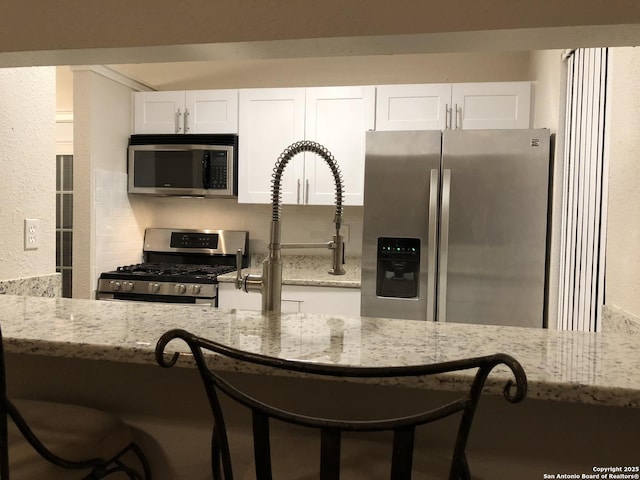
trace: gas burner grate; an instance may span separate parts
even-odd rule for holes
[[[116,272],[132,274],[142,274],[182,276],[188,277],[191,276],[212,276],[225,274],[236,270],[235,266],[223,265],[173,264],[161,263],[142,263],[131,265],[118,267]]]

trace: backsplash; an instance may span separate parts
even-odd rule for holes
[[[61,274],[56,273],[54,274],[37,276],[6,280],[0,280],[0,294],[4,294],[26,296],[49,297],[61,297]]]
[[[259,204],[239,204],[236,200],[222,199],[157,197],[154,203],[154,227],[193,228],[211,228],[249,231],[250,249],[251,254],[266,253],[268,249],[271,221],[271,206]],[[335,230],[334,218],[335,206],[305,206],[283,205],[281,218],[283,243],[318,243],[332,240]],[[363,207],[344,207],[344,222],[341,232],[345,239],[346,256],[360,256],[362,249],[362,217]],[[314,249],[285,249],[282,255],[331,255],[330,250]]]
[[[141,261],[143,238],[145,223],[150,221],[148,217],[144,215],[144,206],[137,212],[132,203],[127,194],[127,173],[104,170],[95,170],[95,217],[96,221],[95,240],[95,258],[96,272],[110,271],[120,265],[137,263]]]
[[[250,254],[267,254],[271,223],[271,206],[260,204],[240,204],[234,199],[220,199],[185,197],[155,197],[143,195],[127,194],[127,173],[104,170],[95,170],[95,283],[101,272],[110,271],[121,265],[139,263],[142,258],[144,231],[147,227],[165,228],[204,229],[208,228],[249,231]],[[335,232],[334,216],[335,208],[331,206],[297,206],[283,205],[282,210],[282,241],[289,243],[325,243],[331,241]],[[341,231],[345,241],[345,254],[350,257],[361,256],[362,228],[362,207],[344,207],[344,223]],[[283,255],[331,256],[331,250],[315,249],[285,249]]]

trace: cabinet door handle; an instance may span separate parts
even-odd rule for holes
[[[307,178],[306,182],[305,199],[305,204],[309,204],[309,181]]]
[[[176,116],[176,133],[181,133],[182,129],[182,121],[181,116],[182,118],[182,113],[180,109],[177,109]]]
[[[446,103],[445,110],[445,129],[451,129],[451,107],[447,104]]]
[[[462,108],[458,108],[458,106],[456,103],[455,108],[455,128],[458,129],[462,128],[462,124],[461,120],[459,123],[459,114],[461,114]]]
[[[300,193],[301,187],[301,181],[299,178],[297,181],[297,198],[296,203],[299,204],[300,204],[300,197],[301,191]]]
[[[186,134],[189,130],[188,122],[188,118],[190,114],[187,108],[185,108],[184,117],[184,131]]]

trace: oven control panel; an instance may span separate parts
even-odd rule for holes
[[[219,236],[218,233],[206,233],[184,232],[172,232],[170,242],[170,248],[195,248],[218,249]]]
[[[184,253],[190,255],[202,254],[207,255],[227,255],[235,257],[237,250],[241,248],[243,255],[248,256],[248,231],[215,230],[176,229],[162,228],[146,228],[143,251],[145,255],[152,253]],[[205,261],[199,263],[209,263]]]

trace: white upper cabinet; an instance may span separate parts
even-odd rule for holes
[[[498,82],[494,83],[429,84],[419,85],[386,85],[377,87],[376,116],[376,130],[383,130],[503,129],[530,128],[531,82]]]
[[[239,155],[239,190],[238,201],[242,203],[270,203],[271,182],[273,169],[280,154],[292,143],[302,140],[313,140],[325,146],[337,161],[342,172],[345,186],[345,205],[363,205],[363,191],[365,143],[365,132],[374,127],[375,87],[320,87],[316,88],[253,89],[240,90]],[[335,200],[335,184],[330,170],[323,159],[315,154],[306,152],[295,155],[285,169],[282,184],[282,203],[287,204],[303,204],[332,205]]]
[[[377,87],[376,112],[376,130],[394,131],[401,130],[443,130],[449,127],[448,109],[451,99],[452,84],[409,84],[407,85],[386,85]]]
[[[304,138],[305,104],[305,88],[270,88],[268,89],[242,89],[239,94],[239,153],[238,202],[243,203],[271,203],[270,194],[273,169],[277,160],[286,147]],[[302,186],[301,181],[304,175],[304,159],[302,155],[298,155],[285,167],[281,190],[283,203],[293,204],[299,203],[302,197]]]
[[[530,128],[531,82],[501,82],[499,83],[480,83],[454,84],[452,90],[453,124],[451,128],[474,129],[515,129]]]
[[[173,91],[139,92],[134,93],[134,134],[227,133],[238,133],[238,90],[195,90],[193,91]]]
[[[183,119],[185,104],[185,92],[163,91],[157,92],[134,92],[134,134],[159,133],[165,134],[172,133],[183,133]]]
[[[365,144],[366,131],[374,129],[375,123],[375,87],[324,87],[306,89],[306,139],[314,141],[326,147],[336,160],[340,168],[344,182],[344,205],[363,205]],[[305,153],[305,204],[328,205],[335,203],[335,180],[325,160],[313,153]]]

